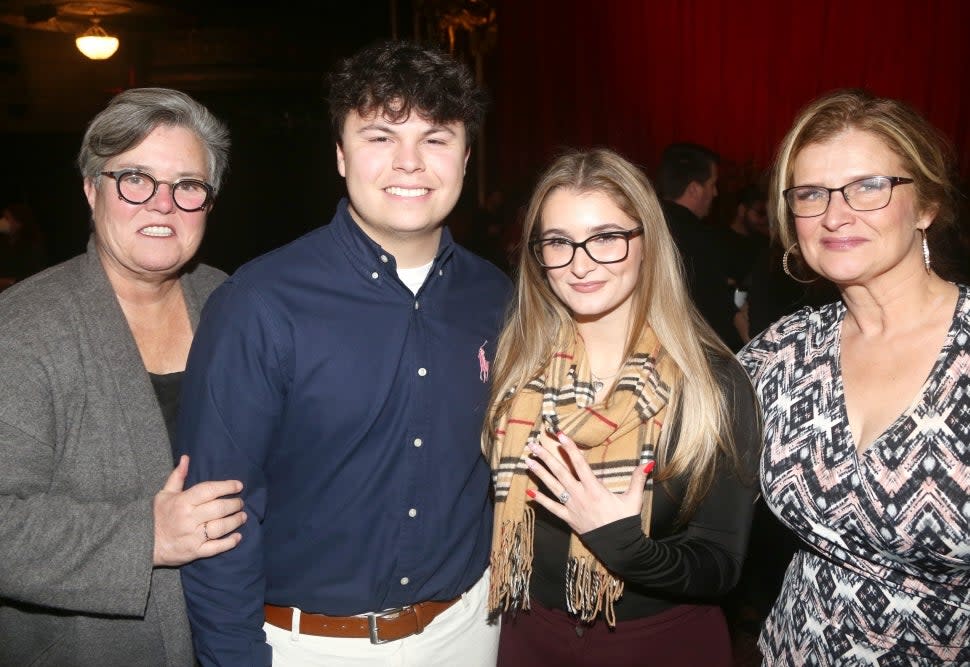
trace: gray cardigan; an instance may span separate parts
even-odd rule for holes
[[[153,499],[174,466],[165,423],[147,372],[119,304],[99,260],[92,238],[85,253],[25,280],[0,295],[0,665],[99,666],[161,665],[182,667],[195,664],[178,569],[153,567]],[[223,272],[200,264],[180,279],[194,330],[206,297],[226,278]]]

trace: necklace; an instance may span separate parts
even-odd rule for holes
[[[619,373],[619,369],[611,375],[602,376],[598,376],[590,371],[592,381],[591,384],[595,394],[602,390],[605,384],[604,380],[609,380],[615,377]]]

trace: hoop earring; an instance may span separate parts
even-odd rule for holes
[[[924,266],[927,274],[931,274],[930,256],[927,238],[927,234],[924,228],[919,228],[922,238],[922,253]]]
[[[789,256],[793,249],[797,247],[797,243],[794,243],[784,252],[782,260],[783,271],[793,280],[802,284],[808,284],[813,283],[818,280],[818,277],[810,280],[806,280],[798,278],[790,271],[789,264]]]

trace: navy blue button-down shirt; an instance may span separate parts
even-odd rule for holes
[[[488,368],[512,285],[499,269],[454,243],[446,228],[428,277],[416,296],[397,278],[395,259],[362,233],[350,217],[344,199],[331,223],[245,265],[209,298],[193,343],[181,396],[178,448],[191,456],[188,484],[211,479],[241,479],[247,519],[239,546],[223,554],[184,566],[182,576],[197,651],[203,664],[271,664],[263,630],[263,602],[331,615],[351,615],[425,601],[451,599],[475,584],[487,566],[492,522],[488,466],[480,451],[479,434],[489,394]]]

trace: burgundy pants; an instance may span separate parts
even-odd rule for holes
[[[646,618],[618,622],[613,630],[600,618],[592,626],[579,624],[563,610],[545,608],[533,601],[531,610],[503,615],[497,666],[502,667],[542,667],[546,665],[561,667],[702,667],[730,667],[732,663],[732,646],[725,618],[719,606],[682,605]]]

